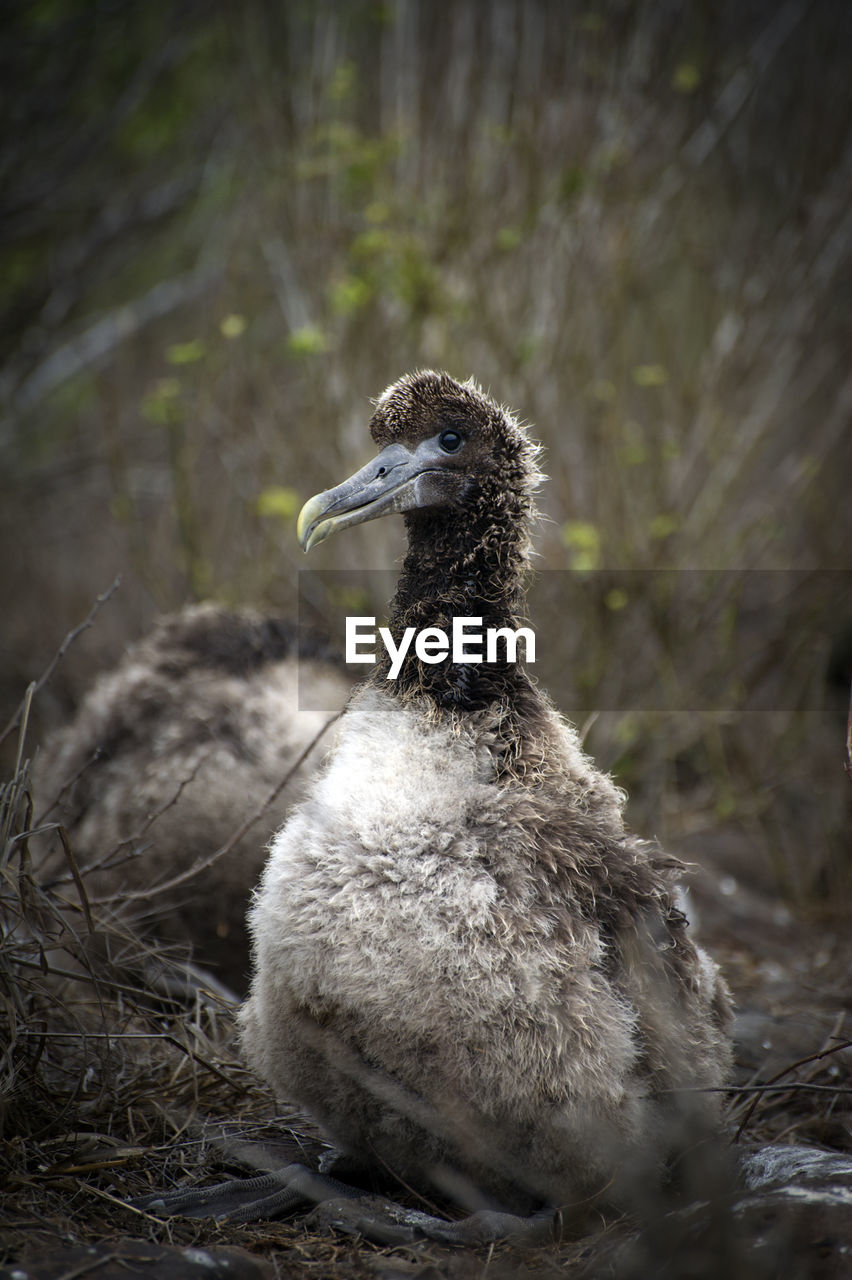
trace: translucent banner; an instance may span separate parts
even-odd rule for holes
[[[563,711],[575,717],[594,711],[634,710],[732,712],[794,710],[820,694],[827,681],[848,682],[852,665],[852,572],[840,570],[742,571],[627,570],[577,571],[543,571],[530,577],[527,618],[518,620],[535,632],[535,663],[526,669]],[[375,629],[387,625],[389,604],[396,589],[397,571],[303,571],[299,575],[299,626],[326,635],[343,660],[347,617],[375,619]],[[307,673],[300,681],[300,705],[306,709],[326,710]],[[365,678],[371,667],[360,662],[347,665],[354,682]]]

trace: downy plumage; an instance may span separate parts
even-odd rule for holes
[[[718,1097],[729,1063],[729,998],[715,964],[693,944],[673,893],[679,864],[625,830],[622,793],[583,752],[578,737],[518,663],[424,664],[411,649],[395,681],[382,660],[349,705],[330,764],[276,837],[250,917],[256,972],[241,1022],[246,1056],[283,1096],[306,1106],[338,1147],[420,1186],[436,1187],[468,1208],[493,1202],[518,1211],[542,1204],[620,1201],[632,1176],[659,1173],[680,1142],[714,1126]],[[380,455],[348,481],[308,502],[299,520],[306,548],[338,529],[394,511],[404,511],[409,543],[389,623],[397,642],[405,626],[450,628],[454,616],[481,617],[485,628],[521,625],[538,450],[512,416],[471,382],[460,384],[444,373],[422,372],[402,378],[378,399],[370,426]]]

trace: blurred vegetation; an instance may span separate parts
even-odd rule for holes
[[[527,418],[548,447],[538,566],[573,571],[580,585],[562,595],[544,590],[533,617],[565,710],[587,709],[605,675],[630,670],[640,643],[696,654],[696,681],[731,668],[724,595],[676,617],[658,599],[638,631],[612,622],[629,614],[629,590],[613,570],[850,570],[852,349],[852,8],[838,0],[726,0],[719,4],[462,0],[450,7],[412,0],[215,4],[120,0],[37,0],[3,7],[0,67],[8,103],[0,164],[2,595],[2,696],[6,713],[118,571],[123,588],[32,708],[36,734],[69,712],[85,683],[159,612],[201,597],[297,609],[296,511],[305,497],[345,477],[368,457],[369,400],[406,369],[432,365],[478,379]],[[827,607],[819,574],[813,589],[782,595],[761,621],[761,652],[783,654],[784,692],[774,713],[654,709],[607,711],[590,727],[589,746],[634,792],[633,823],[688,853],[703,833],[735,828],[793,901],[827,901],[849,880],[849,786],[842,772],[844,699],[852,647],[848,589]],[[320,548],[314,568],[389,568],[403,545],[400,521],[382,521]]]

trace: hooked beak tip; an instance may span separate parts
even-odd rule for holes
[[[297,521],[297,537],[300,544],[306,553],[319,542],[323,540],[326,532],[321,524],[317,523],[323,512],[324,505],[321,499],[321,495],[316,495],[307,501],[300,511]]]

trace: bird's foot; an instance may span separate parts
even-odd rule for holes
[[[296,1208],[358,1193],[333,1179],[316,1174],[301,1164],[291,1164],[278,1171],[247,1179],[236,1179],[199,1189],[187,1188],[143,1198],[133,1203],[134,1207],[161,1217],[180,1216],[195,1218],[215,1218],[233,1223],[261,1221],[281,1216]]]
[[[329,1200],[317,1206],[307,1221],[320,1230],[334,1229],[348,1235],[360,1235],[378,1244],[391,1245],[412,1244],[425,1239],[452,1246],[477,1247],[503,1240],[510,1240],[517,1244],[538,1245],[553,1240],[556,1211],[551,1206],[528,1217],[523,1217],[495,1210],[480,1210],[460,1220],[451,1221],[417,1210],[410,1209],[382,1197],[363,1195],[354,1199]]]
[[[134,1201],[134,1207],[161,1217],[215,1218],[233,1223],[263,1221],[314,1204],[310,1220],[313,1226],[362,1236],[382,1245],[412,1244],[423,1238],[450,1245],[478,1246],[506,1238],[530,1244],[543,1243],[552,1237],[554,1209],[545,1209],[526,1218],[493,1210],[480,1210],[459,1221],[452,1222],[421,1211],[406,1208],[380,1196],[367,1194],[327,1175],[313,1172],[301,1164],[291,1164],[276,1172],[244,1180],[233,1180],[202,1189],[183,1189]]]

